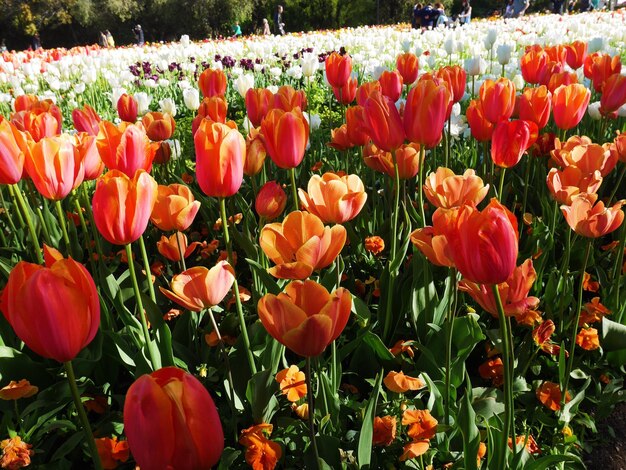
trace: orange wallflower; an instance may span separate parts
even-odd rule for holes
[[[499,357],[489,359],[484,363],[479,366],[478,370],[481,377],[486,380],[490,379],[495,387],[497,387],[503,384],[504,376],[504,368],[502,359]]]
[[[540,454],[541,450],[532,435],[528,435],[528,439],[523,435],[521,436],[517,436],[515,440],[518,448],[525,443],[525,448],[528,453],[532,455]],[[509,436],[508,443],[509,448],[512,448],[512,440]]]
[[[421,410],[409,409],[404,411],[402,419],[402,425],[408,426],[407,434],[415,441],[424,439],[428,440],[434,437],[437,431],[438,422],[431,414],[429,410]]]
[[[560,352],[560,346],[553,343],[550,339],[555,330],[555,326],[552,320],[548,320],[543,322],[533,330],[532,335],[535,344],[544,352],[551,355],[558,355]]]
[[[21,436],[15,436],[15,437],[1,441],[0,444],[0,448],[2,451],[2,455],[0,458],[0,468],[14,470],[29,466],[31,462],[31,456],[35,454],[32,449],[32,445],[22,441]]]
[[[414,358],[414,352],[410,345],[413,342],[409,342],[402,340],[398,340],[394,345],[394,346],[388,350],[395,356],[396,356],[402,353],[406,353],[410,358]]]
[[[375,446],[390,446],[396,437],[397,422],[396,417],[387,415],[382,417],[375,416],[373,426],[373,440],[372,444]]]
[[[611,311],[600,302],[600,297],[594,297],[591,302],[585,303],[581,312],[579,324],[581,326],[585,324],[589,324],[593,323],[600,322],[604,316],[611,314]]]
[[[412,459],[420,456],[426,453],[429,448],[429,441],[426,439],[419,439],[421,440],[416,440],[405,445],[403,449],[403,452],[399,459],[400,461],[404,461]]]
[[[32,386],[28,380],[24,379],[17,382],[12,381],[7,385],[0,389],[0,399],[7,400],[17,400],[21,398],[28,398],[36,394],[39,390],[37,386]]]
[[[295,365],[291,365],[290,367],[277,373],[276,380],[279,383],[280,389],[284,395],[286,395],[288,400],[292,402],[296,402],[307,395],[307,387],[305,379],[305,374]]]
[[[561,409],[561,403],[562,393],[559,384],[547,381],[542,383],[540,387],[536,391],[537,398],[544,406],[553,411],[557,411]],[[571,396],[568,391],[566,395],[565,404],[571,400]]]
[[[581,84],[571,84],[569,85],[562,85],[554,90],[552,99],[553,111],[553,115],[556,126],[560,129],[567,130],[573,128],[579,124],[587,109],[591,95],[590,90]]]
[[[556,201],[562,204],[571,205],[573,198],[582,193],[596,193],[601,185],[603,179],[601,175],[600,171],[596,170],[590,175],[582,171],[577,167],[573,165],[565,167],[562,171],[553,167],[549,172],[547,178],[547,185],[550,192]]]
[[[301,419],[304,420],[308,420],[309,418],[309,414],[308,403],[304,403],[300,405],[296,403],[292,403],[291,408],[294,413]]]
[[[273,429],[272,424],[262,424],[253,426],[242,431],[239,443],[246,447],[245,460],[251,466],[253,470],[273,470],[282,456],[282,450],[279,444],[268,439],[265,434],[270,435]]]
[[[619,201],[610,208],[605,208],[603,201],[596,202],[598,196],[595,194],[585,194],[583,193],[574,198],[570,206],[561,205],[561,210],[567,222],[572,229],[580,235],[591,238],[597,238],[605,235],[617,229],[621,224],[624,218],[624,212],[620,209],[626,201],[624,200]]]
[[[336,225],[331,228],[324,226],[322,221],[316,216],[307,212],[296,211],[289,213],[282,223],[274,223],[266,225],[261,231],[260,244],[264,252],[276,265],[268,271],[275,277],[285,279],[304,279],[310,276],[313,271],[329,266],[342,250],[346,240],[347,233],[344,227],[340,225]]]
[[[365,250],[373,254],[374,255],[378,255],[384,251],[385,245],[384,241],[381,237],[377,236],[370,236],[365,238],[364,243]]]
[[[591,275],[588,273],[586,271],[583,275],[583,289],[590,292],[598,292],[598,291],[600,287],[599,282],[595,281],[592,281]]]
[[[428,200],[436,207],[449,209],[467,204],[472,205],[478,205],[488,193],[489,185],[484,185],[483,181],[480,177],[476,175],[474,169],[468,169],[461,175],[456,175],[452,170],[443,167],[439,167],[436,172],[429,174],[426,178],[423,189]]]
[[[599,338],[597,329],[593,328],[582,328],[576,337],[576,344],[583,349],[589,351],[598,349],[600,346]]]
[[[117,468],[119,464],[127,461],[130,453],[127,440],[118,441],[116,436],[112,438],[99,438],[95,440],[98,453],[104,470]]]
[[[169,260],[176,262],[180,261],[180,251],[182,251],[184,258],[188,258],[195,250],[198,246],[202,246],[200,242],[193,242],[188,245],[188,240],[186,235],[180,232],[177,232],[169,237],[162,236],[160,241],[157,242],[157,249],[160,254]]]
[[[350,175],[340,176],[335,173],[327,172],[321,176],[313,174],[308,183],[307,192],[301,189],[298,190],[301,205],[307,211],[319,217],[323,223],[344,223],[356,217],[363,207],[367,199],[367,195],[362,180],[356,175]]]
[[[198,85],[204,97],[223,96],[225,95],[227,86],[227,78],[224,72],[218,69],[205,69],[200,75],[198,81]]]
[[[401,371],[400,372],[390,371],[384,379],[383,382],[390,391],[397,393],[404,393],[408,391],[414,391],[422,388],[426,385],[421,379],[408,376]]]
[[[173,230],[184,231],[191,225],[200,207],[200,202],[196,200],[188,186],[178,184],[172,184],[168,186],[159,185],[157,191],[157,196],[155,204],[151,214],[150,219],[155,226],[164,231],[169,231]]]

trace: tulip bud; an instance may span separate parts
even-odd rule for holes
[[[255,202],[255,208],[259,216],[269,221],[270,221],[280,216],[286,207],[287,199],[286,193],[278,183],[274,181],[269,181],[258,192]]]

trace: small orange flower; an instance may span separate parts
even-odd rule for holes
[[[291,407],[293,412],[301,419],[304,420],[308,420],[309,416],[309,411],[307,402],[300,405],[297,405],[297,403],[292,403]]]
[[[403,340],[398,340],[390,350],[391,353],[395,356],[396,356],[402,353],[406,353],[410,358],[414,358],[414,352],[410,345],[405,341]]]
[[[396,417],[387,415],[382,417],[374,417],[373,441],[373,445],[378,446],[388,446],[395,440],[397,423],[396,421]]]
[[[533,437],[534,436],[529,435],[527,441],[525,436],[516,436],[516,446],[518,447],[526,442],[525,448],[530,455],[541,454],[541,450]],[[508,442],[509,447],[512,448],[512,439],[509,437]]]
[[[295,365],[291,365],[290,367],[277,373],[276,380],[279,384],[280,388],[284,395],[286,395],[288,400],[292,402],[295,402],[306,396],[307,390],[307,386],[305,380],[305,374]]]
[[[537,399],[545,406],[552,411],[557,411],[561,409],[561,402],[562,394],[559,385],[555,383],[546,381],[536,390]],[[571,396],[568,391],[566,395],[565,404],[571,400]]]
[[[110,438],[104,437],[106,438],[100,438],[95,440],[99,456],[104,469],[113,469],[117,468],[120,462],[126,462],[129,457],[129,449],[127,440],[118,441],[116,437]]]
[[[586,324],[596,323],[601,321],[604,316],[608,315],[612,312],[600,302],[600,297],[594,297],[591,302],[585,303],[581,312],[579,326]]]
[[[22,441],[19,436],[15,436],[15,437],[1,441],[0,444],[0,448],[2,451],[2,455],[0,458],[0,468],[12,470],[16,470],[30,465],[31,461],[31,456],[35,453],[32,449],[31,451],[32,445]]]
[[[412,459],[420,456],[427,452],[429,448],[429,441],[425,439],[422,439],[411,442],[404,446],[403,453],[398,460],[403,461]]]
[[[98,414],[104,414],[108,408],[108,404],[107,397],[103,395],[96,395],[86,394],[81,396],[81,398],[89,398],[82,403],[88,411]]]
[[[582,328],[576,337],[576,344],[585,350],[589,351],[598,349],[600,346],[598,333],[597,329],[593,328]]]
[[[560,352],[560,346],[550,341],[550,338],[555,331],[555,326],[552,320],[548,320],[543,322],[533,330],[532,335],[534,341],[539,348],[548,354],[553,355],[558,355]]]
[[[402,425],[408,426],[407,434],[415,441],[424,439],[429,440],[436,435],[438,422],[431,414],[429,410],[417,410],[413,409],[404,411],[402,419]]]
[[[219,345],[219,339],[215,330],[205,335],[205,342],[211,347],[215,347]],[[226,334],[221,334],[222,341],[227,345],[232,346],[237,342],[237,338],[231,336]]]
[[[486,455],[487,449],[486,445],[483,441],[479,443],[479,448],[477,454],[477,466],[480,467],[480,460]]]
[[[600,286],[598,281],[592,281],[591,276],[589,273],[585,272],[583,276],[583,289],[590,292],[598,292]]]
[[[410,390],[412,391],[421,389],[425,386],[424,382],[418,378],[411,377],[406,375],[401,371],[400,372],[390,371],[384,379],[383,381],[385,385],[390,391],[398,393],[404,393]]]
[[[504,370],[502,359],[499,357],[488,360],[484,363],[479,366],[478,370],[480,376],[484,379],[491,379],[494,386],[497,387],[503,384]]]
[[[12,380],[8,385],[0,389],[0,399],[7,400],[17,400],[21,398],[28,398],[34,395],[38,392],[38,387],[32,386],[28,380],[24,379],[17,382]]]
[[[273,470],[276,466],[282,455],[282,450],[279,444],[268,439],[265,434],[270,435],[273,429],[272,424],[262,424],[253,426],[242,431],[239,443],[246,447],[245,460],[251,466],[253,470]]]
[[[378,255],[384,250],[385,246],[384,240],[378,236],[371,236],[365,238],[364,246],[366,250],[374,255]]]

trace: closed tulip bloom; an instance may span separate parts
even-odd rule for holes
[[[100,131],[97,137],[96,144],[101,157],[107,168],[121,171],[130,177],[133,177],[136,171],[140,169],[150,172],[152,168],[152,164],[158,147],[157,143],[151,143],[142,127],[133,124],[117,126],[110,122],[103,120],[100,124]]]
[[[70,192],[81,184],[84,178],[84,165],[79,153],[73,144],[70,136],[65,135],[61,137],[46,137],[34,145],[30,154],[25,160],[25,167],[37,189],[46,199],[57,200],[64,199]]]
[[[566,62],[572,69],[576,70],[582,66],[587,55],[587,43],[583,41],[575,41],[570,44],[565,46],[566,48]]]
[[[484,114],[483,106],[479,100],[472,100],[466,112],[466,117],[473,137],[480,142],[490,141],[492,137],[495,128],[494,124],[487,120]]]
[[[537,126],[534,122],[521,120],[515,120],[513,121],[502,121],[497,125],[492,137],[491,158],[496,165],[503,168],[509,168],[517,165],[526,151],[537,140],[538,134]]]
[[[428,200],[435,206],[439,208],[449,209],[466,205],[472,205],[477,206],[484,198],[487,194],[489,189],[489,185],[485,185],[480,177],[476,175],[474,169],[468,169],[461,175],[457,175],[450,169],[443,167],[439,167],[436,172],[429,174],[426,178],[424,186],[424,192]]]
[[[79,132],[73,136],[74,145],[79,154],[84,167],[84,181],[96,180],[101,175],[105,166],[101,158],[97,148],[95,136],[83,132]]]
[[[228,104],[224,97],[220,96],[214,96],[210,97],[204,97],[197,111],[197,115],[211,120],[215,122],[226,123],[228,108]]]
[[[95,284],[91,276],[84,266],[70,258],[66,259],[54,260],[46,267],[21,261],[12,269],[0,300],[0,310],[17,335],[29,348],[42,357],[53,359],[59,362],[66,362],[75,358],[81,350],[89,344],[96,335],[100,322],[100,304]]]
[[[414,83],[417,79],[419,68],[419,62],[418,58],[415,54],[408,52],[398,55],[396,62],[396,67],[402,78],[405,85],[409,86]]]
[[[209,121],[204,119],[194,137],[196,156],[196,171],[198,183],[205,194],[212,197],[228,197],[237,193],[242,183],[243,177],[243,165],[245,160],[246,150],[245,140],[237,130],[223,124]]]
[[[258,129],[253,128],[246,137],[246,157],[243,170],[245,175],[249,176],[253,176],[261,172],[267,154],[263,140],[263,138]]]
[[[97,181],[92,203],[93,212],[97,229],[108,242],[117,245],[124,245],[134,242],[142,235],[146,228],[158,194],[158,184],[145,170],[138,170],[132,179],[125,174],[118,170],[112,170],[105,174]]]
[[[479,94],[482,107],[485,118],[495,125],[502,120],[509,119],[513,113],[515,105],[515,87],[512,81],[506,78],[500,78],[495,81],[489,79],[484,82],[480,89]]]
[[[189,257],[201,243],[199,242],[192,242],[190,245],[186,235],[180,232],[177,232],[169,237],[161,236],[161,240],[157,242],[157,250],[162,256],[171,261],[176,262],[181,260],[181,251],[185,259]]]
[[[369,97],[373,91],[377,91],[382,92],[382,90],[379,80],[367,82],[361,84],[357,89],[356,99],[359,106],[364,106],[366,101]]]
[[[547,86],[548,90],[552,93],[561,85],[568,85],[578,83],[578,77],[576,73],[571,73],[563,71],[553,74],[549,79]]]
[[[551,109],[551,94],[544,85],[536,88],[526,88],[520,97],[519,102],[519,119],[534,122],[539,129],[543,129],[547,124],[550,117]]]
[[[320,218],[323,223],[343,223],[353,219],[359,214],[367,199],[363,183],[357,175],[340,176],[330,171],[320,176],[314,174],[308,182],[307,192],[299,188],[298,192],[301,204],[304,209]]]
[[[192,223],[201,205],[199,201],[196,201],[189,187],[181,184],[172,184],[168,186],[158,185],[156,202],[152,211],[150,219],[154,225],[163,231],[173,231],[171,230],[183,231],[187,230]]]
[[[569,226],[578,234],[585,237],[596,238],[603,236],[616,230],[621,224],[624,218],[624,212],[620,209],[626,201],[622,199],[609,208],[605,207],[602,201],[596,202],[597,198],[597,194],[588,194],[582,193],[572,199],[572,202],[570,206],[562,205],[561,210]]]
[[[124,407],[124,428],[132,454],[138,466],[146,470],[171,468],[208,470],[218,463],[224,447],[224,436],[218,412],[208,391],[194,376],[175,367],[166,367],[140,377],[130,386],[126,395]]]
[[[45,137],[53,137],[59,135],[61,131],[61,126],[58,120],[52,113],[48,112],[37,113],[29,111],[22,111],[11,116],[11,122],[21,131],[28,132],[34,141],[38,142]]]
[[[561,204],[570,205],[574,197],[582,193],[596,193],[602,182],[602,177],[600,171],[596,170],[590,175],[583,172],[576,166],[568,166],[561,170],[553,167],[549,172],[547,178],[547,186],[555,200]]]
[[[489,205],[481,211],[467,205],[462,207],[453,223],[445,229],[445,235],[447,239],[450,253],[456,267],[463,276],[472,282],[483,284],[498,284],[507,280],[515,269],[518,251],[518,240],[517,221],[514,215],[496,200],[492,199]]]
[[[210,269],[203,266],[197,266],[186,270],[179,274],[174,276],[170,284],[170,290],[160,288],[161,292],[171,300],[191,311],[198,312],[205,309],[210,308],[218,304],[223,300],[230,290],[235,280],[234,270],[228,262],[224,261],[220,261]]]
[[[325,63],[326,77],[329,84],[334,88],[342,88],[348,81],[352,71],[352,60],[349,54],[341,55],[333,51],[326,59]]]
[[[118,115],[122,121],[131,123],[135,123],[137,121],[138,109],[138,104],[135,98],[129,94],[124,93],[120,97],[117,102],[117,107]]]
[[[613,118],[617,118],[617,112],[619,108],[626,104],[626,75],[617,74],[613,74],[605,80],[600,101],[600,112],[602,115],[609,116]]]
[[[355,99],[358,82],[356,78],[352,78],[341,88],[333,88],[333,93],[338,102],[343,105],[346,106],[353,102]]]
[[[443,127],[447,118],[447,111],[451,101],[451,94],[446,86],[434,80],[420,80],[409,92],[405,106],[404,119],[404,129],[409,140],[423,145],[427,148],[433,148],[439,143],[442,137]]]
[[[591,78],[595,92],[601,93],[605,82],[609,77],[615,74],[620,74],[622,66],[620,56],[618,55],[612,57],[607,54],[603,54],[593,58],[591,65]]]
[[[269,334],[296,354],[306,357],[315,357],[322,353],[331,342],[338,338],[345,327],[350,316],[352,301],[351,293],[342,287],[330,293],[321,285],[311,280],[305,281],[293,281],[287,285],[284,292],[278,295],[268,294],[259,300],[258,307],[259,318]]]
[[[291,111],[297,107],[302,111],[305,111],[307,107],[307,100],[305,92],[301,90],[296,90],[292,87],[288,85],[282,85],[273,96],[272,108],[276,109],[280,109],[284,111]]]
[[[590,90],[581,84],[571,84],[566,86],[561,86],[556,89],[553,94],[552,100],[554,121],[556,125],[559,129],[566,130],[573,128],[579,124],[587,109],[591,95]]]
[[[273,93],[269,90],[265,88],[251,88],[246,92],[245,99],[245,105],[247,112],[248,118],[255,128],[256,127],[260,126],[262,120],[268,112],[273,103],[274,97]]]
[[[170,114],[158,112],[148,112],[142,119],[142,123],[146,131],[148,138],[153,141],[161,141],[170,139],[174,133],[176,126],[174,119]]]
[[[99,123],[101,119],[93,108],[85,103],[82,109],[77,108],[72,111],[72,118],[75,129],[79,132],[84,132],[95,137],[99,132]]]
[[[347,135],[351,143],[356,146],[364,146],[370,141],[365,114],[365,110],[362,106],[358,105],[347,108],[345,113],[346,117],[346,129]]]
[[[384,96],[388,97],[391,101],[395,103],[400,97],[402,92],[403,83],[403,79],[400,73],[396,70],[392,71],[383,71],[378,80],[381,85],[381,91]]]
[[[277,265],[268,271],[275,277],[283,279],[306,279],[315,271],[329,266],[339,254],[344,247],[347,232],[343,226],[325,227],[322,221],[316,216],[307,212],[296,211],[289,213],[282,223],[274,223],[266,225],[261,231],[260,240],[260,245],[266,255]]]
[[[436,76],[448,83],[451,94],[451,99],[453,103],[458,103],[465,94],[467,73],[462,67],[458,65],[452,66],[445,66],[441,68],[436,72]]]
[[[404,144],[395,150],[395,158],[397,166],[398,176],[401,179],[412,179],[417,175],[421,164],[420,161],[420,145],[416,143],[411,143],[409,144]],[[393,162],[391,160],[391,166],[387,173],[391,178],[395,177]]]
[[[225,96],[227,85],[227,78],[223,71],[218,69],[205,69],[200,75],[198,81],[198,85],[204,97]]]
[[[532,84],[537,84],[541,83],[547,71],[548,62],[550,61],[549,55],[539,47],[539,49],[535,48],[531,48],[527,50],[520,60],[520,69],[525,82]]]
[[[309,137],[309,125],[299,108],[288,112],[278,109],[271,110],[261,123],[261,131],[266,150],[276,165],[280,168],[287,169],[297,167],[301,162],[304,156]]]
[[[269,221],[273,220],[282,214],[286,206],[287,200],[287,196],[281,185],[274,181],[268,181],[259,191],[255,200],[255,208],[258,215]]]
[[[381,149],[387,151],[393,151],[405,142],[405,134],[400,115],[393,102],[378,91],[373,91],[365,103],[364,108],[365,120],[370,137],[376,146]]]
[[[18,130],[14,124],[6,120],[0,121],[0,184],[15,184],[21,180],[25,160],[30,151],[28,135]]]

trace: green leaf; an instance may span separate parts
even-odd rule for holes
[[[384,344],[380,337],[370,331],[368,331],[364,334],[363,339],[366,344],[370,346],[374,353],[382,360],[394,360],[394,356]]]
[[[606,352],[616,351],[626,349],[626,326],[608,319],[605,316],[602,320],[601,329],[601,343],[602,349]]]
[[[246,397],[251,406],[253,418],[255,422],[262,422],[269,423],[278,406],[278,402],[275,395],[278,390],[278,386],[270,370],[264,370],[253,375],[248,382],[246,393]]]
[[[267,291],[272,294],[277,295],[282,292],[282,289],[273,277],[268,273],[266,269],[262,267],[259,263],[254,260],[250,258],[246,258],[246,262],[249,264],[250,268],[256,272]]]
[[[554,468],[553,465],[562,462],[568,462],[572,463],[577,464],[578,468],[583,468],[584,470],[585,466],[581,460],[577,457],[573,455],[547,455],[542,457],[535,460],[534,462],[526,464],[525,470],[544,470],[550,468]],[[576,468],[571,466],[567,466],[566,468],[571,469]]]
[[[461,403],[459,411],[458,422],[463,439],[463,448],[464,454],[465,470],[476,470],[477,466],[477,457],[480,441],[480,434],[476,422],[476,414],[471,403],[471,393],[465,393]]]
[[[360,433],[357,452],[357,459],[359,468],[368,469],[370,468],[371,460],[371,453],[373,437],[373,426],[377,403],[384,372],[381,368],[381,371],[377,374],[376,381],[369,400]]]

